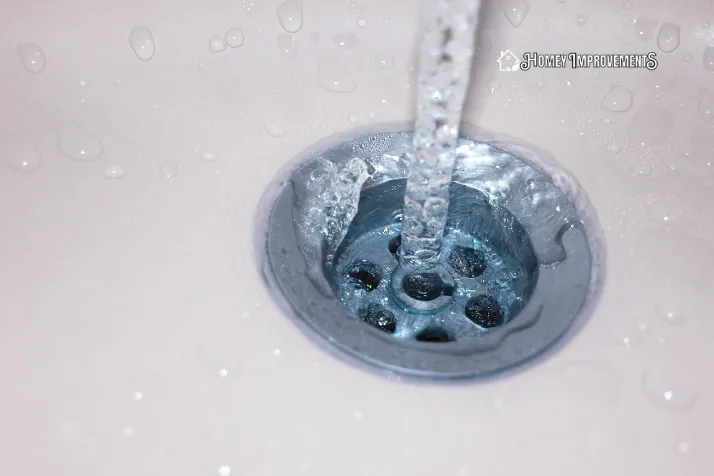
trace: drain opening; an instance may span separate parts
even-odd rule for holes
[[[399,248],[401,244],[401,235],[398,235],[393,238],[389,240],[388,247],[390,253],[396,257]]]
[[[486,266],[484,253],[478,250],[461,246],[454,247],[449,256],[449,263],[456,273],[467,278],[475,278],[481,276],[485,270]]]
[[[465,314],[469,320],[480,327],[488,329],[502,325],[504,321],[501,309],[497,301],[490,296],[484,295],[480,295],[468,301],[465,308]]]
[[[402,280],[402,289],[408,296],[419,301],[432,301],[443,295],[452,295],[451,288],[445,285],[438,273],[413,273],[405,276]]]
[[[291,314],[305,323],[314,335],[365,363],[407,375],[437,378],[456,378],[488,375],[523,363],[556,343],[573,323],[592,294],[590,287],[597,272],[592,258],[602,253],[588,234],[598,229],[594,216],[581,216],[575,203],[567,197],[585,197],[581,190],[568,190],[567,196],[543,170],[509,153],[484,143],[461,138],[450,193],[450,201],[439,266],[426,272],[412,273],[400,268],[397,259],[401,242],[400,233],[411,133],[388,133],[362,137],[311,157],[293,172],[280,192],[268,218],[266,278],[287,300]],[[353,178],[339,183],[339,194],[352,200],[342,207],[313,205],[312,199],[325,191],[333,176],[347,170]],[[330,212],[331,233],[327,240],[314,219]]]
[[[416,340],[421,342],[440,343],[449,342],[453,341],[452,337],[445,330],[438,328],[427,328],[416,335]]]
[[[366,323],[380,330],[391,334],[395,332],[397,323],[394,313],[376,304],[370,304],[366,311],[365,310],[362,316],[362,320]]]
[[[353,286],[361,288],[367,291],[372,291],[377,288],[381,280],[381,275],[377,267],[368,261],[362,260],[353,263],[346,271],[346,275]]]

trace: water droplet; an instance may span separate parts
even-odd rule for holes
[[[601,102],[601,107],[606,110],[613,112],[623,112],[628,110],[631,108],[633,101],[633,93],[626,87],[619,85],[613,85],[603,98]]]
[[[204,161],[215,161],[217,157],[216,156],[214,153],[206,151],[207,152],[203,152],[201,156]]]
[[[529,4],[524,0],[505,0],[501,2],[501,8],[508,21],[515,27],[520,27],[529,10]]]
[[[375,63],[379,69],[390,69],[394,67],[395,62],[393,57],[385,53],[377,53],[374,58]]]
[[[301,0],[287,0],[277,7],[277,15],[279,22],[283,29],[289,33],[296,33],[303,27],[303,6]]]
[[[277,37],[278,48],[281,54],[285,56],[296,56],[298,51],[296,40],[295,36],[284,34],[279,34]]]
[[[367,25],[367,20],[364,18],[361,17],[357,19],[357,26],[360,28],[365,28]]]
[[[675,307],[669,305],[659,304],[656,309],[656,314],[665,322],[672,325],[677,326],[682,325],[686,323],[686,317],[684,313]]]
[[[226,466],[221,466],[218,470],[219,475],[222,476],[228,476],[231,474],[231,470],[230,467]]]
[[[144,396],[143,392],[137,391],[133,393],[133,399],[137,402],[139,402],[143,400]]]
[[[225,42],[229,47],[233,48],[237,48],[243,45],[245,41],[245,34],[241,29],[237,28],[231,28],[225,35]]]
[[[628,131],[630,140],[634,143],[649,146],[661,144],[669,138],[674,125],[674,121],[671,112],[660,106],[649,104],[642,107],[634,116]]]
[[[576,24],[579,26],[583,26],[587,23],[588,17],[587,15],[578,14],[576,17]]]
[[[696,403],[696,394],[689,382],[687,377],[689,374],[685,368],[670,368],[660,367],[648,370],[643,373],[642,380],[642,389],[647,396],[656,403],[666,408],[673,410],[685,410],[690,408]]]
[[[690,453],[692,444],[688,441],[680,441],[677,446],[677,450],[679,454],[684,455]]]
[[[123,167],[122,167],[118,165],[113,165],[115,166],[109,166],[104,170],[103,175],[106,178],[119,178],[123,177],[125,173]]]
[[[347,49],[352,49],[359,44],[359,40],[356,35],[350,32],[344,33],[339,33],[334,36],[333,40],[336,44],[342,48]]]
[[[634,29],[637,37],[644,41],[648,41],[654,37],[654,33],[657,26],[657,21],[645,18],[640,17],[634,20]]]
[[[277,356],[276,357],[281,355],[281,350],[277,348],[272,351],[273,356]]]
[[[133,435],[134,433],[134,431],[132,427],[131,426],[127,426],[122,429],[122,434],[125,436],[129,437]]]
[[[638,165],[634,165],[631,169],[632,176],[633,175],[637,177],[643,177],[650,176],[652,173],[652,169],[649,165],[645,165],[639,164]]]
[[[363,418],[363,414],[361,412],[357,411],[356,410],[353,414],[353,419],[356,421],[360,420]]]
[[[611,145],[606,146],[606,151],[607,151],[614,154],[618,153],[620,151],[620,147],[618,145],[614,144],[609,144]]]
[[[692,59],[692,55],[690,54],[684,54],[682,57],[683,61],[687,62],[691,60]]]
[[[714,46],[707,46],[704,50],[702,58],[702,64],[704,68],[710,71],[714,71]]]
[[[704,92],[699,96],[698,112],[700,116],[705,119],[714,119],[714,94],[708,94]]]
[[[352,124],[356,124],[358,121],[358,117],[355,115],[351,115],[348,117],[348,121]]]
[[[165,162],[160,165],[159,170],[160,175],[165,178],[170,179],[175,178],[178,174],[178,165],[173,162]]]
[[[677,49],[680,43],[680,37],[681,29],[679,25],[671,23],[663,23],[660,28],[657,37],[657,45],[662,52],[669,53]]]
[[[18,55],[25,69],[29,72],[34,74],[38,74],[43,72],[46,66],[46,59],[43,51],[36,43],[25,43],[19,45],[17,48]]]
[[[87,87],[88,85],[87,81],[83,80],[79,80],[81,81],[78,81],[78,85],[83,88]]]
[[[612,122],[610,118],[604,117],[606,118],[602,118],[601,122],[606,125],[608,125]]]
[[[3,150],[2,154],[4,162],[8,167],[14,170],[24,172],[31,172],[39,169],[43,164],[43,159],[40,151],[33,147],[22,147],[18,146],[9,150]]]
[[[487,85],[487,89],[489,92],[489,93],[493,94],[499,90],[500,89],[500,85],[498,82],[494,81],[490,81]]]
[[[146,26],[141,26],[133,29],[129,36],[129,42],[136,56],[143,61],[148,61],[155,55],[155,43],[151,32]]]
[[[70,122],[65,124],[59,129],[57,137],[57,147],[62,153],[71,158],[80,161],[87,161],[96,159],[103,154],[104,149],[100,140],[95,136],[83,128],[78,123]]]
[[[340,93],[347,93],[355,90],[357,85],[353,77],[345,69],[340,66],[333,60],[327,60],[320,63],[318,67],[318,72],[317,81],[319,86],[329,91]]]
[[[209,50],[212,52],[220,52],[225,50],[226,48],[226,44],[223,39],[217,36],[214,36],[209,39]]]
[[[254,0],[242,0],[243,8],[245,12],[245,13],[248,17],[252,17],[253,13],[254,4]]]
[[[628,350],[641,346],[648,340],[649,334],[649,325],[643,321],[633,322],[621,319],[619,317],[610,323],[612,327],[611,331],[617,342],[624,346]]]
[[[274,138],[281,138],[285,136],[287,132],[285,128],[279,124],[273,121],[265,123],[264,128],[268,135]]]
[[[647,216],[656,223],[670,227],[686,228],[692,225],[692,221],[686,215],[684,211],[660,204],[653,204],[647,211]]]

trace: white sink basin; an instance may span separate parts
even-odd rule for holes
[[[254,250],[255,215],[263,192],[285,164],[302,150],[330,135],[389,130],[388,124],[413,120],[419,2],[412,0],[305,1],[280,7],[278,1],[146,2],[27,0],[0,8],[0,160],[0,279],[1,471],[6,474],[41,475],[383,475],[506,476],[537,475],[710,475],[714,457],[708,450],[714,418],[713,339],[710,298],[714,283],[714,8],[712,1],[560,1],[487,3],[465,121],[521,138],[549,151],[581,181],[599,215],[608,243],[608,274],[604,294],[588,324],[556,355],[515,375],[486,383],[414,384],[369,374],[325,354],[278,309],[259,277]],[[657,69],[542,69],[499,71],[498,57],[507,50],[520,59],[525,53],[657,53]]]

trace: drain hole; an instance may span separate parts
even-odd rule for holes
[[[401,244],[401,235],[397,235],[389,241],[388,246],[389,251],[392,255],[396,256],[398,249]]]
[[[396,319],[394,314],[381,306],[374,304],[370,304],[367,309],[366,313],[362,316],[362,320],[378,329],[391,334],[395,332],[396,328]]]
[[[440,328],[427,328],[419,333],[416,337],[416,340],[422,342],[448,342],[453,341],[453,338],[444,330]]]
[[[461,246],[455,246],[449,257],[449,263],[454,270],[460,275],[469,278],[475,278],[484,273],[486,267],[485,256],[481,251]]]
[[[468,301],[465,310],[465,314],[472,322],[481,327],[486,328],[493,328],[502,325],[504,321],[501,309],[497,301],[490,296],[484,295],[480,295]]]
[[[368,291],[372,291],[377,288],[381,280],[381,275],[377,267],[373,264],[367,261],[356,261],[347,269],[346,274],[350,279],[353,285]]]
[[[405,293],[410,297],[419,301],[431,301],[436,299],[441,296],[444,291],[445,286],[439,274],[433,273],[416,273],[405,276],[402,281],[402,286]]]

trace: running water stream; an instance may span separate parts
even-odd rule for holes
[[[480,0],[425,0],[424,5],[416,123],[413,143],[414,153],[408,156],[409,166],[399,253],[400,266],[409,272],[431,269],[438,264],[449,203],[449,188],[455,157],[455,149],[463,105],[469,80],[475,30],[477,25]],[[294,181],[296,206],[294,222],[300,249],[308,264],[307,274],[316,286],[327,296],[331,293],[322,276],[321,260],[330,263],[357,212],[361,188],[369,176],[366,158],[354,157],[340,167],[328,160],[322,159],[315,162],[314,168],[306,179]]]
[[[414,138],[414,152],[410,160],[410,169],[404,201],[404,212],[399,257],[401,266],[411,271],[432,270],[439,262],[441,245],[449,203],[449,190],[462,111],[470,76],[476,30],[481,0],[426,0],[424,4],[418,84],[417,113]]]

